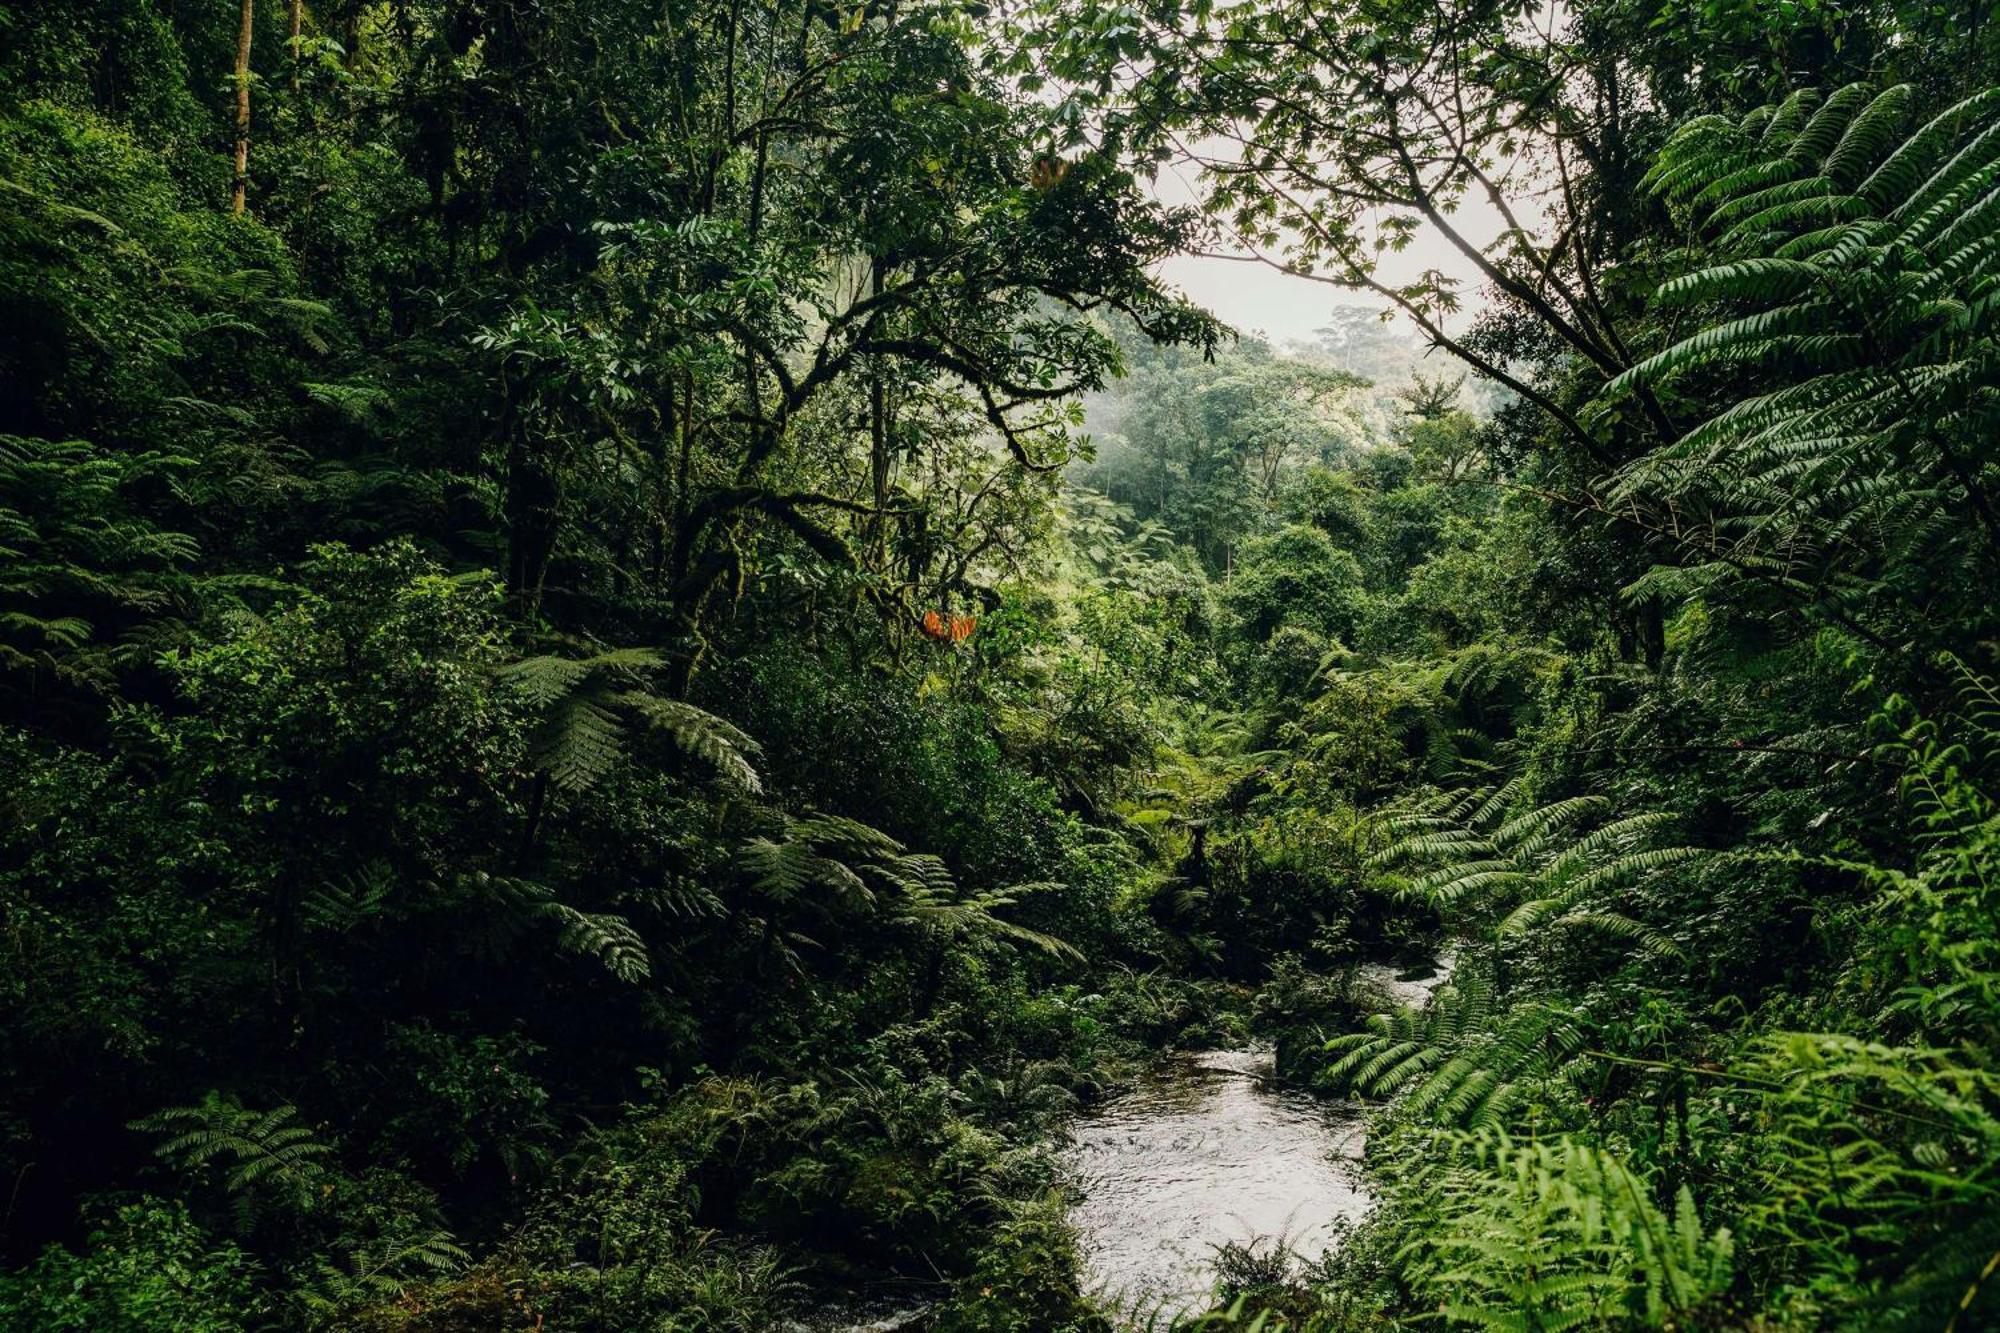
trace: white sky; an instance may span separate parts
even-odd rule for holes
[[[1262,264],[1186,255],[1166,259],[1155,271],[1186,295],[1244,333],[1258,333],[1278,347],[1289,341],[1311,341],[1315,330],[1325,325],[1328,310],[1337,305],[1379,306],[1383,303],[1371,293],[1345,289],[1286,274]],[[1404,251],[1384,254],[1377,272],[1390,285],[1414,281],[1425,270],[1436,269],[1460,280],[1461,309],[1447,324],[1460,329],[1483,306],[1483,284],[1469,260],[1427,223]],[[1476,245],[1485,246],[1500,235],[1506,224],[1484,197],[1470,197],[1450,215],[1463,234]],[[1152,187],[1157,198],[1170,205],[1194,202],[1199,196],[1199,169],[1184,163],[1169,163]]]

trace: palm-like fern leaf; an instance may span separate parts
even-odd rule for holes
[[[412,1285],[459,1272],[471,1263],[471,1256],[448,1231],[437,1229],[406,1237],[384,1239],[358,1245],[346,1254],[344,1267],[322,1258],[314,1263],[311,1278],[297,1290],[297,1300],[316,1321],[336,1321],[351,1315],[358,1306],[402,1299]]]
[[[183,1169],[195,1169],[217,1161],[225,1165],[224,1182],[231,1191],[240,1192],[265,1183],[304,1189],[326,1171],[332,1151],[309,1127],[298,1122],[296,1107],[283,1104],[262,1112],[246,1109],[233,1099],[212,1092],[199,1104],[165,1108],[133,1125],[164,1136],[156,1151],[160,1157]]]
[[[1325,1047],[1334,1057],[1325,1074],[1334,1086],[1377,1097],[1400,1096],[1412,1113],[1456,1125],[1498,1125],[1525,1099],[1534,1086],[1559,1076],[1583,1043],[1566,1013],[1538,1002],[1507,1006],[1486,978],[1473,974],[1456,977],[1420,1010],[1405,1009],[1373,1017],[1365,1031],[1333,1038]]]
[[[510,921],[502,921],[503,938],[537,926],[555,928],[558,947],[567,953],[593,957],[614,977],[629,984],[643,980],[651,974],[650,956],[642,937],[626,918],[615,914],[589,912],[559,900],[549,886],[532,880],[481,873],[472,877],[475,884],[489,895],[491,901],[505,909]]]
[[[752,761],[761,753],[755,740],[736,726],[692,704],[660,695],[646,686],[647,673],[664,665],[663,656],[651,648],[620,648],[582,658],[540,656],[521,659],[501,669],[501,678],[515,689],[523,702],[541,716],[530,745],[535,759],[557,787],[578,792],[591,789],[627,757],[634,725],[666,735],[681,752],[699,760],[731,787],[753,795],[761,793],[761,780]]]
[[[817,814],[802,819],[780,815],[778,833],[750,838],[738,851],[738,867],[759,894],[780,908],[789,908],[810,897],[813,890],[853,910],[874,910],[897,922],[946,935],[982,935],[1024,944],[1056,957],[1080,960],[1081,954],[1059,938],[1006,919],[1001,913],[1031,893],[1059,886],[1042,883],[1021,884],[1004,889],[970,893],[960,886],[944,861],[935,855],[910,851],[881,831],[846,817]]]
[[[1669,829],[1670,815],[1655,811],[1609,819],[1610,801],[1599,795],[1582,795],[1512,811],[1501,796],[1520,789],[1510,784],[1507,788],[1418,798],[1413,808],[1383,821],[1395,839],[1370,861],[1374,866],[1401,871],[1398,890],[1446,912],[1496,918],[1501,935],[1518,934],[1545,923],[1597,930],[1612,937],[1638,942],[1655,953],[1673,953],[1676,946],[1662,933],[1647,927],[1618,904],[1619,892],[1707,854],[1696,847],[1654,845],[1654,839]]]
[[[1856,85],[1817,101],[1806,95],[1734,123],[1710,116],[1688,124],[1669,143],[1649,177],[1654,189],[1683,208],[1712,239],[1713,262],[1658,288],[1656,305],[1704,311],[1705,326],[1645,358],[1610,383],[1607,401],[1643,386],[1665,393],[1726,365],[1740,388],[1684,434],[1626,464],[1611,486],[1607,502],[1668,516],[1717,584],[1768,588],[1822,607],[1848,624],[1896,611],[1920,583],[2000,561],[2000,508],[1988,445],[2000,421],[2000,89],[1970,97],[1905,134],[1912,92],[1899,86],[1875,95]]]

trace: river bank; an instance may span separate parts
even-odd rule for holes
[[[1326,1097],[1281,1074],[1273,1042],[1260,1037],[1231,1047],[1171,1050],[1074,1117],[1056,1154],[1076,1242],[1079,1286],[1120,1326],[1149,1328],[1195,1317],[1212,1307],[1224,1270],[1246,1266],[1295,1276],[1330,1253],[1375,1204],[1363,1171],[1367,1111],[1361,1103]],[[887,1333],[928,1329],[937,1294],[907,1284],[845,1298],[788,1327],[800,1333]],[[1421,1006],[1449,979],[1456,954],[1447,948],[1433,962],[1407,966],[1385,961],[1364,962],[1336,982],[1362,1007]]]

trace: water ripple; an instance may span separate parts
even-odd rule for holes
[[[1336,1220],[1361,1216],[1370,1206],[1355,1166],[1363,1141],[1358,1109],[1324,1102],[1275,1086],[1268,1049],[1176,1056],[1130,1091],[1076,1124],[1066,1161],[1082,1196],[1071,1215],[1080,1235],[1087,1283],[1119,1305],[1188,1313],[1201,1308],[1211,1285],[1210,1266],[1216,1249],[1225,1243],[1280,1238],[1302,1255],[1317,1256],[1333,1238]]]

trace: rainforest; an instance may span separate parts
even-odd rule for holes
[[[1986,0],[0,0],[0,1327],[25,1333],[664,1333],[1507,1330],[1971,1331],[2000,1328],[2000,20]]]

